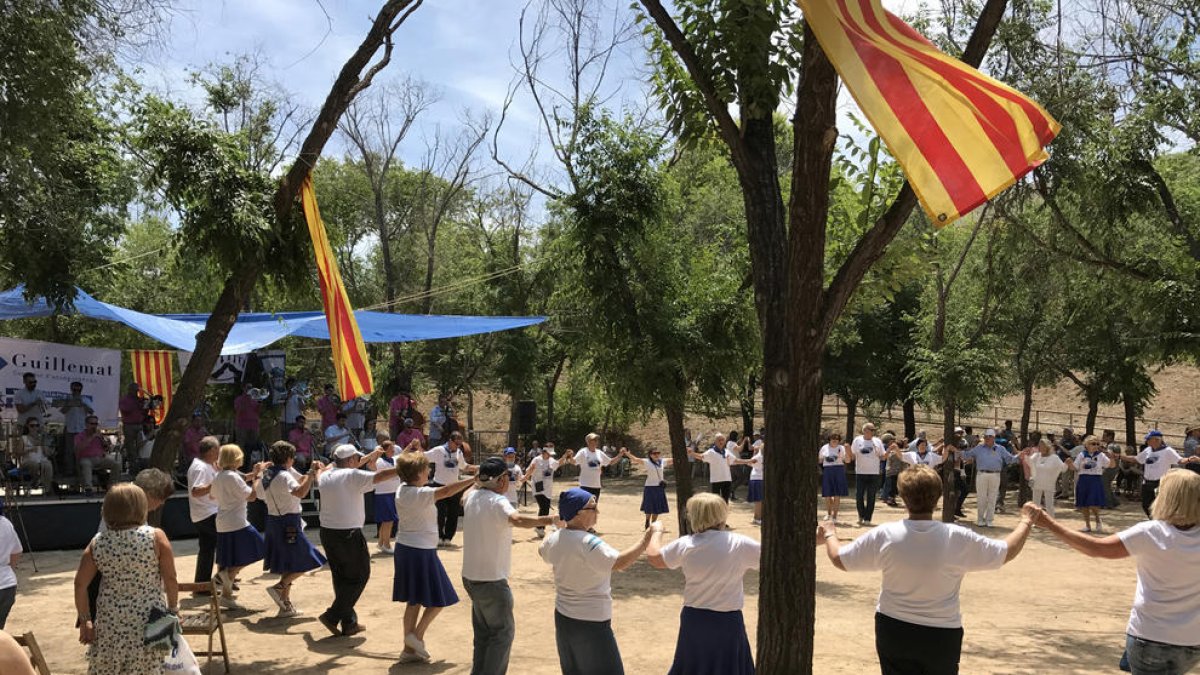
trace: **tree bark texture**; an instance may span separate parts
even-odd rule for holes
[[[846,406],[845,435],[843,438],[848,441],[856,436],[855,430],[857,414],[857,399],[848,398],[844,400]]]
[[[1031,379],[1023,383],[1023,392],[1022,413],[1020,423],[1020,436],[1022,448],[1027,447],[1029,440],[1029,424],[1032,411],[1034,384],[1033,380]]]
[[[668,426],[669,437],[671,446],[670,450],[675,474],[677,504],[676,510],[680,535],[690,532],[686,518],[686,503],[695,490],[692,484],[692,468],[687,451],[685,436],[684,410],[682,406],[674,405],[665,406],[664,412]]]
[[[913,439],[917,436],[916,413],[916,400],[910,397],[904,400],[903,405],[903,412],[905,435],[908,439]]]

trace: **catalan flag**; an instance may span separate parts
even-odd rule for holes
[[[904,170],[925,211],[937,227],[948,224],[1000,193],[1047,158],[1044,148],[1062,128],[1042,107],[1019,92],[938,50],[914,29],[881,7],[880,0],[797,0],[820,44],[858,104]]]
[[[173,363],[176,352],[168,350],[132,350],[130,354],[134,380],[149,396],[162,395],[164,405],[151,411],[157,423],[161,423],[165,418],[171,404],[174,386],[173,381]]]
[[[345,400],[372,393],[373,382],[366,350],[319,213],[311,176],[307,176],[301,187],[301,196],[303,208],[313,243],[317,263],[320,288],[330,336],[333,359],[340,395]]]

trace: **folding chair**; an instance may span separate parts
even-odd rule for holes
[[[33,633],[29,632],[18,636],[13,637],[19,645],[29,650],[31,663],[35,670],[41,675],[50,675],[51,672]]]
[[[203,655],[208,657],[205,666],[206,673],[215,654],[220,654],[224,662],[224,672],[230,672],[226,641],[220,607],[218,603],[218,594],[215,582],[211,581],[207,583],[179,583],[179,592],[205,592],[209,593],[209,606],[200,610],[181,611],[179,617],[182,632],[185,637],[189,635],[206,635],[208,639],[208,650],[200,650],[193,647],[193,652],[197,657]],[[219,633],[220,643],[220,651],[213,651],[213,633]]]

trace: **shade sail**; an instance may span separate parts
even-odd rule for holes
[[[371,343],[409,342],[480,334],[521,328],[545,322],[546,317],[503,317],[395,314],[360,310],[355,312],[364,341]],[[118,322],[159,341],[185,351],[195,351],[195,335],[202,329],[208,318],[207,314],[154,315],[123,308],[99,301],[78,288],[73,309],[63,312],[102,320]],[[330,340],[323,312],[244,313],[239,316],[224,344],[222,355],[243,354],[269,345],[285,337],[292,336]],[[0,320],[45,317],[55,314],[55,310],[40,296],[31,303],[25,300],[22,286],[0,293]]]

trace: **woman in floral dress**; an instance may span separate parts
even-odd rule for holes
[[[162,649],[147,648],[142,641],[151,609],[176,611],[178,590],[171,546],[166,536],[161,530],[146,525],[147,499],[142,489],[129,482],[113,486],[106,494],[101,513],[108,530],[98,534],[84,551],[75,579],[75,600],[80,622],[80,642],[88,645],[89,675],[159,675],[167,652]],[[95,623],[89,616],[87,587],[98,572],[102,574]]]

